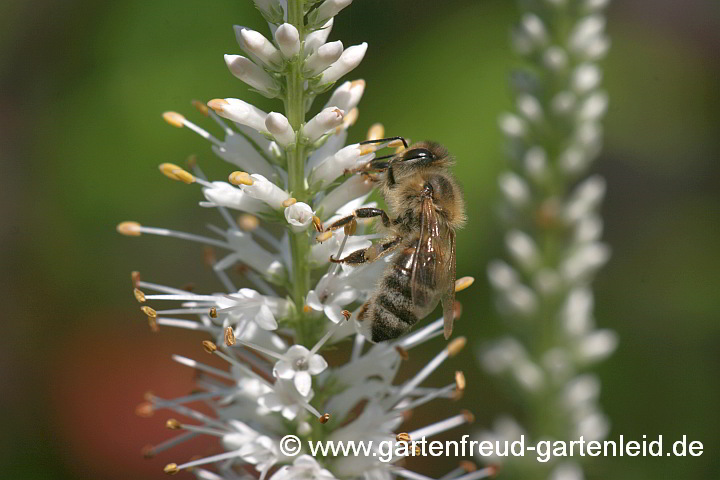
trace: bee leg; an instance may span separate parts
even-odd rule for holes
[[[341,259],[334,259],[331,255],[330,260],[333,263],[344,263],[352,265],[355,265],[372,262],[390,253],[401,244],[402,237],[397,237],[383,243],[377,243],[365,249],[358,250]]]
[[[380,215],[383,225],[387,227],[390,226],[391,222],[387,214],[382,209],[374,208],[361,208],[354,211],[352,215],[349,215],[338,220],[329,226],[326,230],[334,230],[351,225],[355,222],[357,218],[372,218]]]

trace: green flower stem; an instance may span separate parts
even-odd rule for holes
[[[310,275],[309,260],[310,245],[307,232],[290,232],[290,244],[292,259],[291,295],[296,308],[298,341],[302,344],[309,344],[313,342],[312,334],[313,330],[306,320],[303,310],[305,303],[305,297],[310,287]],[[297,58],[292,61],[287,76],[287,86],[285,104],[287,117],[291,125],[296,132],[300,132],[305,120],[305,99],[304,80],[301,69],[303,52],[301,51]],[[296,139],[295,146],[287,149],[289,187],[292,195],[299,201],[306,201],[309,194],[305,179],[304,172],[306,156],[306,146],[300,133]],[[302,44],[305,34],[304,17],[304,0],[288,0],[288,22],[297,28]]]

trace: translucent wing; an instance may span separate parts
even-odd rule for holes
[[[454,235],[448,231],[444,236],[440,227],[432,198],[424,198],[422,208],[420,233],[413,257],[411,276],[411,286],[412,298],[418,317],[422,318],[435,308],[439,299],[443,298],[444,315],[446,328],[452,328],[452,303],[447,314],[445,298],[448,294],[448,281],[452,277],[454,283],[454,266],[449,265],[452,256],[454,265]]]
[[[443,311],[444,327],[444,335],[445,339],[449,338],[452,332],[454,319],[455,291],[456,269],[456,261],[455,234],[452,230],[448,236],[448,261],[446,262],[447,272],[447,276],[444,280],[445,288],[441,298]]]

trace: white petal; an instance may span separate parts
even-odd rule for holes
[[[344,50],[340,58],[323,72],[319,82],[322,85],[334,82],[354,69],[360,64],[367,50],[368,44],[365,42],[359,45],[352,46]]]
[[[328,366],[327,361],[320,355],[315,354],[311,356],[308,362],[308,372],[312,375],[316,375],[320,373],[325,370]]]
[[[274,366],[273,370],[273,374],[275,377],[287,380],[292,379],[296,372],[290,364],[290,363],[284,360],[279,360]]]
[[[259,310],[258,313],[255,317],[255,322],[262,328],[266,330],[273,330],[277,329],[278,325],[269,307],[265,305],[262,305]]]
[[[283,55],[286,59],[290,59],[299,53],[300,47],[299,32],[294,25],[286,23],[277,28],[275,35],[275,39]]]
[[[285,147],[295,141],[295,133],[286,117],[280,113],[274,112],[270,112],[266,118],[265,123],[266,128],[274,137],[279,145]]]
[[[306,371],[300,371],[295,373],[294,380],[294,384],[298,392],[303,396],[307,396],[310,392],[312,385],[312,381],[310,373]]]
[[[236,77],[255,89],[269,97],[274,97],[279,93],[280,89],[275,80],[263,69],[247,58],[239,55],[224,55],[225,61],[231,73]]]
[[[328,107],[321,111],[306,123],[302,130],[303,134],[308,138],[310,142],[314,142],[326,133],[341,125],[342,125],[345,112],[336,107]]]

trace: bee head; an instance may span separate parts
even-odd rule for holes
[[[437,167],[444,167],[449,166],[451,160],[446,149],[437,143],[429,142],[419,142],[411,146],[396,156],[391,162],[396,167],[400,166],[410,168]]]

